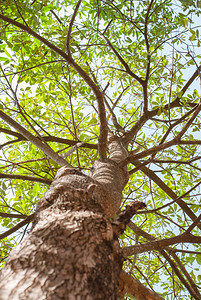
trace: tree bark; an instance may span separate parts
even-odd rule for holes
[[[39,202],[37,210],[35,223],[28,237],[12,251],[6,266],[3,270],[0,282],[0,300],[24,299],[28,300],[39,299],[88,299],[117,299],[117,282],[121,266],[120,248],[117,241],[113,241],[113,235],[111,223],[106,216],[103,208],[97,200],[101,191],[101,185],[96,192],[97,186],[95,180],[75,170],[63,167],[60,170],[58,175],[49,190]],[[95,192],[98,196],[94,197]]]
[[[49,189],[38,203],[32,228],[28,236],[12,250],[6,265],[0,275],[0,300],[100,300],[114,300],[130,292],[137,296],[146,294],[146,299],[163,299],[141,285],[136,280],[132,279],[132,287],[128,288],[131,279],[122,274],[123,255],[117,238],[122,234],[130,220],[137,210],[146,207],[144,203],[138,201],[128,204],[123,212],[122,211],[111,224],[110,219],[119,209],[122,198],[122,192],[129,177],[126,166],[120,167],[118,163],[127,156],[127,152],[120,138],[116,137],[109,133],[108,149],[110,154],[109,158],[95,162],[91,177],[75,169],[65,166],[58,170],[56,176]]]
[[[41,299],[51,300],[66,299],[72,300],[109,299],[117,299],[117,284],[122,266],[122,257],[118,241],[114,238],[112,226],[108,218],[116,213],[119,208],[122,197],[122,191],[128,179],[126,169],[118,166],[119,155],[122,155],[120,145],[117,139],[110,143],[111,158],[95,163],[93,173],[91,177],[67,166],[62,167],[58,172],[49,190],[39,202],[37,207],[36,216],[31,232],[22,242],[13,249],[7,263],[2,272],[0,280],[0,300],[28,300]]]

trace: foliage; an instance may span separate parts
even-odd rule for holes
[[[148,171],[136,165],[135,154],[130,160],[128,166],[131,176],[125,189],[122,207],[129,202],[137,199],[147,203],[147,210],[135,216],[133,221],[142,231],[138,234],[131,226],[122,237],[121,242],[123,247],[145,243],[153,238],[162,240],[182,234],[193,221],[188,212],[198,216],[201,204],[200,195],[200,160],[201,142],[199,133],[201,128],[199,109],[200,93],[199,87],[200,65],[200,28],[198,20],[201,7],[200,1],[147,0],[143,1],[101,0],[80,1],[54,0],[46,1],[0,0],[0,30],[1,94],[0,109],[42,142],[40,148],[12,127],[4,119],[0,120],[1,144],[1,213],[0,217],[2,229],[11,229],[34,211],[38,200],[45,193],[59,166],[58,162],[46,154],[42,145],[48,145],[59,155],[65,157],[70,164],[88,173],[94,162],[98,157],[97,145],[101,121],[101,110],[94,91],[97,86],[104,96],[108,126],[110,130],[129,139],[129,151],[135,150],[137,144],[141,146],[138,160]],[[165,253],[156,250],[130,256],[125,262],[125,269],[133,274],[144,284],[154,289],[168,299],[191,299],[193,287],[189,290],[184,282],[191,286],[193,281],[196,286],[194,292],[201,288],[201,277],[199,273],[199,266],[201,262],[201,247],[195,243],[180,243],[162,249]],[[10,250],[20,236],[28,229],[24,227],[1,240],[1,259],[2,266]],[[193,233],[199,236],[201,226],[193,228]],[[13,20],[32,30],[27,30],[11,22]],[[183,208],[179,203],[177,197],[182,197]],[[91,78],[94,85],[90,85],[86,75]],[[84,75],[78,72],[77,65],[81,67]],[[35,33],[44,38],[48,43],[37,37]],[[169,263],[174,260],[175,267]],[[5,20],[2,16],[11,18]],[[65,60],[65,55],[71,58]],[[76,5],[78,10],[75,16]],[[73,147],[74,151],[68,152]]]

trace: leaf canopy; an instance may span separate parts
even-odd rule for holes
[[[42,1],[1,1],[0,2],[0,54],[1,72],[0,89],[1,95],[0,110],[14,121],[12,125],[4,118],[0,119],[1,154],[0,187],[1,198],[0,219],[2,231],[12,229],[24,218],[34,212],[38,199],[44,194],[59,168],[58,157],[62,157],[71,165],[88,173],[100,154],[98,150],[99,137],[106,120],[109,128],[118,135],[123,135],[128,142],[131,155],[128,165],[130,180],[125,189],[122,207],[129,202],[137,199],[146,203],[148,210],[136,215],[131,225],[121,239],[122,247],[143,244],[154,239],[163,240],[183,234],[200,213],[200,169],[201,145],[200,132],[201,128],[200,115],[200,23],[201,1],[167,0],[123,1],[119,0],[77,1],[62,0]],[[179,243],[168,247],[132,255],[125,259],[125,269],[129,271],[143,283],[154,289],[167,299],[190,299],[196,295],[200,296],[201,279],[199,268],[201,261],[201,246],[197,243]],[[1,240],[1,262],[3,266],[10,250],[26,233],[29,227],[24,227]],[[17,128],[18,123],[41,142],[38,146],[28,139]],[[138,160],[131,154],[137,145],[141,146]],[[201,227],[199,222],[191,232],[199,237]],[[43,147],[51,147],[55,155],[49,156]],[[103,96],[104,104],[98,101],[98,93]]]

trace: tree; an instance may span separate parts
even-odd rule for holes
[[[124,298],[126,294],[128,299],[201,299],[199,266],[201,259],[200,168],[200,112],[201,108],[199,87],[200,75],[200,27],[197,23],[201,7],[200,1],[171,0],[123,1],[116,0],[84,1],[53,0],[49,1],[7,1],[1,0],[0,4],[1,94],[0,112],[1,152],[1,210],[0,215],[1,227],[7,229],[1,235],[1,255],[2,271],[0,284],[1,290],[0,299],[111,299]]]

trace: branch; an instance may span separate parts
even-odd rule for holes
[[[168,246],[179,243],[201,243],[201,237],[199,236],[195,236],[189,233],[186,233],[185,231],[185,233],[169,238],[161,240],[157,240],[150,242],[138,245],[129,246],[124,248],[123,250],[123,254],[125,258],[131,255],[136,254],[143,253],[148,251],[159,250],[163,249]]]
[[[20,133],[28,140],[41,150],[54,161],[60,165],[61,166],[67,165],[71,168],[73,167],[65,160],[52,150],[52,148],[48,145],[44,144],[37,138],[28,131],[14,120],[9,116],[5,114],[1,109],[0,111],[0,117],[7,123],[11,126],[13,127]]]
[[[178,196],[159,178],[153,171],[149,169],[145,166],[141,166],[142,165],[139,161],[137,161],[133,164],[137,167],[140,166],[143,173],[145,174],[157,184],[166,194],[174,200],[177,200],[177,203],[189,217],[192,221],[195,221],[197,217],[184,201],[181,199],[178,200]],[[201,228],[201,224],[199,223],[198,222],[197,226],[200,230]]]
[[[12,86],[7,78],[7,76],[6,76],[4,71],[0,63],[0,68],[3,74],[9,88],[13,95],[15,102],[16,103],[19,110],[19,112],[23,118],[28,124],[32,130],[36,133],[41,141],[46,143],[47,142],[43,141],[41,135],[39,133],[31,123],[27,117],[27,113],[26,112],[21,106],[19,103],[19,101],[17,95],[17,85],[15,90],[13,90]],[[34,119],[29,116],[29,118],[31,118],[36,124],[37,125],[42,129],[40,125],[36,122],[35,121]],[[7,144],[10,142],[6,143]],[[11,141],[10,143],[12,143]]]
[[[79,143],[83,144],[78,147],[80,147],[92,149],[98,149],[98,145],[96,144],[92,144],[78,140],[78,141],[71,140],[63,138],[56,137],[54,136],[49,135],[47,136],[41,136],[42,139],[46,141],[62,143],[62,144],[66,144],[72,146],[76,145]],[[17,138],[16,142],[21,141],[27,140],[23,135],[17,132],[16,132],[3,128],[0,127],[0,132],[1,132],[14,136],[18,137],[18,140]],[[37,136],[36,138],[38,138]],[[13,142],[15,142],[14,140]]]
[[[129,156],[124,160],[120,163],[120,166],[124,166],[128,164],[128,163],[132,163],[141,158],[145,157],[154,153],[154,154],[158,152],[159,151],[163,150],[172,146],[178,144],[181,138],[190,126],[201,110],[201,104],[197,105],[197,108],[190,119],[188,120],[186,124],[177,136],[170,141],[151,148],[143,151],[133,156]]]
[[[145,114],[143,114],[133,127],[125,134],[124,138],[127,144],[128,143],[129,143],[148,119],[150,119],[155,116],[158,115],[159,112],[164,110],[168,110],[175,107],[179,107],[183,105],[180,102],[181,99],[184,94],[193,82],[197,77],[198,76],[200,71],[201,71],[201,65],[194,73],[181,90],[178,94],[174,101],[165,105],[165,106],[159,109],[160,108],[150,111],[149,111]],[[189,103],[189,106],[193,107],[197,105],[196,103]]]
[[[76,143],[73,147],[63,154],[62,153],[62,157],[66,158],[67,157],[73,153],[75,150],[76,152],[78,148],[82,146],[83,142],[78,143],[80,142]]]
[[[191,165],[191,163],[197,160],[200,160],[201,158],[201,156],[197,156],[197,157],[190,159],[186,161],[180,160],[172,160],[168,159],[166,160],[154,159],[150,159],[149,162],[157,164],[157,163],[161,164],[159,163],[165,163],[180,164],[187,164]],[[179,142],[179,144],[184,144],[180,142]],[[200,143],[201,145],[201,140]],[[191,140],[190,142],[192,142]],[[195,144],[194,142],[193,144]]]
[[[69,27],[67,35],[66,44],[66,50],[68,55],[71,55],[70,48],[70,43],[71,33],[74,21],[79,8],[81,4],[82,0],[79,0],[77,4],[73,13],[73,15],[69,24]]]
[[[189,227],[185,232],[185,234],[189,233],[193,230],[196,225],[198,225],[199,222],[201,226],[200,219],[201,221],[201,214],[200,214]]]
[[[65,60],[56,60],[52,61],[49,61],[42,63],[39,64],[25,69],[18,71],[13,71],[12,73],[6,74],[4,75],[9,76],[15,75],[31,70],[35,68],[37,68],[44,65],[52,63],[65,62]],[[4,77],[5,76],[0,76],[0,77]]]
[[[6,133],[6,134],[14,136],[20,139],[22,138],[23,140],[24,138],[20,133],[12,131],[13,130],[10,130],[0,127],[0,132]]]
[[[198,105],[197,109],[195,111],[192,116],[187,122],[186,124],[180,132],[175,138],[176,138],[179,142],[181,138],[188,129],[201,110],[201,101]]]
[[[200,300],[200,296],[198,295],[197,297],[197,293],[196,290],[195,292],[193,288],[186,280],[182,275],[176,264],[169,256],[166,252],[167,251],[161,250],[160,251],[160,252],[168,262],[170,265],[172,269],[182,283],[188,291],[192,297],[196,300]]]
[[[142,211],[141,213],[145,213],[146,214],[150,213],[154,213],[167,207],[177,202],[181,199],[185,197],[189,194],[201,184],[201,180],[190,189],[186,192],[172,201],[161,206],[151,210]],[[196,221],[197,223],[196,224],[194,227],[199,223],[199,221],[197,222],[197,218],[194,222]]]
[[[125,19],[129,22],[143,34],[143,33],[139,26],[137,25],[139,25],[138,22],[134,22],[132,18],[131,20],[126,13],[125,15],[114,3],[114,1],[105,1],[105,3],[113,8],[115,8],[115,9],[123,18],[124,19]]]
[[[35,32],[29,27],[19,22],[1,14],[0,15],[0,19],[4,20],[4,21],[9,23],[21,29],[37,39],[46,45],[51,49],[57,53],[61,56],[67,61],[69,61],[70,57],[63,51],[59,48],[50,42],[46,39]]]
[[[160,249],[159,251],[163,257],[167,260],[173,270],[182,283],[193,297],[197,300],[201,299],[199,298],[201,297],[197,296],[197,290],[198,289],[194,290],[192,288],[182,275],[180,272],[180,271],[175,263],[170,257],[164,250]],[[129,227],[138,235],[140,235],[144,237],[148,240],[150,241],[154,241],[157,239],[145,231],[144,231],[133,223],[131,222],[130,221]],[[175,249],[168,247],[167,251],[171,254]]]
[[[124,92],[128,89],[129,89],[129,86],[126,86],[118,96],[114,103],[113,104],[111,109],[114,110],[117,105],[119,101],[119,99],[120,101],[122,97]]]
[[[141,170],[142,167],[147,165],[149,163],[153,161],[151,160],[147,160],[145,161],[138,166],[133,169],[132,168],[129,172],[128,170],[129,177],[130,176],[140,170]]]
[[[124,299],[125,294],[129,294],[136,298],[138,300],[163,300],[165,299],[161,297],[153,291],[149,289],[142,284],[141,284],[139,280],[134,278],[130,275],[125,272],[126,271],[121,271],[118,283],[118,296],[120,299]]]
[[[135,156],[128,156],[124,161],[123,159],[120,163],[120,167],[121,165],[122,167],[128,164],[129,163],[133,163],[137,160],[141,158],[143,158],[150,155],[154,153],[156,153],[172,146],[178,144],[178,142],[176,138],[175,138],[170,141],[165,143],[151,148],[143,151],[134,155]]]
[[[191,140],[186,141],[182,140],[178,143],[181,145],[201,145],[201,140],[197,140],[189,141]]]
[[[28,180],[28,181],[39,182],[50,185],[52,182],[53,181],[47,178],[43,178],[31,176],[21,175],[10,174],[6,174],[0,173],[0,179],[6,178],[11,179]]]
[[[97,100],[100,124],[99,145],[99,155],[101,160],[106,158],[107,157],[106,152],[107,154],[107,135],[108,131],[104,101],[103,93],[101,91],[91,78],[75,61],[72,57],[50,42],[46,39],[35,32],[29,27],[26,26],[8,17],[1,14],[0,15],[0,19],[4,20],[4,21],[16,26],[26,32],[40,41],[62,57],[72,66],[83,79],[92,90]]]
[[[16,143],[20,141],[19,139],[14,139],[16,140],[12,140],[0,145],[0,150],[9,145],[15,144]]]
[[[146,116],[148,109],[148,101],[147,86],[150,74],[150,62],[151,64],[150,58],[151,56],[149,52],[149,48],[148,33],[148,25],[149,13],[150,11],[154,0],[151,0],[151,1],[148,7],[145,19],[145,25],[144,34],[146,47],[147,53],[147,59],[146,74],[145,79],[143,85],[143,95],[144,103],[143,112]]]
[[[173,128],[184,121],[186,117],[188,117],[196,108],[197,107],[193,107],[193,108],[180,118],[172,124],[170,126],[161,140],[160,143],[161,144],[165,141],[167,137]]]
[[[145,113],[147,114],[143,113],[142,115],[137,121],[133,127],[128,131],[124,134],[124,139],[126,144],[130,144],[129,143],[133,138],[133,137],[137,135],[138,132],[146,122],[149,118],[149,112]]]
[[[167,110],[176,107],[182,106],[182,104],[180,102],[182,97],[187,90],[193,82],[199,75],[199,73],[201,70],[201,66],[197,69],[181,90],[178,94],[174,101],[165,105],[162,109],[163,110]],[[151,118],[155,116],[159,114],[158,113],[161,108],[160,109],[156,109],[151,111],[148,113],[150,119]],[[196,106],[198,104],[194,103],[189,103],[188,105],[192,107]]]
[[[28,26],[23,16],[20,11],[17,3],[16,0],[14,0],[15,5],[17,9],[18,13],[22,19],[26,26]]]
[[[4,218],[11,218],[26,219],[27,217],[27,215],[19,214],[6,213],[0,212],[0,216]]]
[[[128,65],[125,61],[117,51],[111,43],[107,37],[99,32],[99,33],[107,43],[110,48],[119,60],[124,67],[127,73],[128,74],[133,78],[139,82],[139,83],[143,85],[144,81],[144,80],[131,71],[130,67]]]
[[[119,213],[119,214],[113,222],[112,221],[113,234],[116,239],[125,231],[127,225],[130,221],[133,216],[138,210],[146,207],[146,204],[142,202],[138,201],[134,201],[136,202],[132,202],[127,205],[126,206],[125,210]]]
[[[193,295],[195,299],[201,299],[201,295],[195,283],[195,282],[190,276],[184,265],[182,263],[178,256],[172,251],[171,253],[170,251],[170,254],[173,258],[183,273],[184,275],[187,279],[190,284],[190,287],[194,290]]]
[[[143,114],[147,115],[148,109],[148,100],[147,87],[147,83],[146,81],[143,85],[143,102],[144,100]]]
[[[34,219],[35,213],[33,213],[24,220],[19,223],[13,227],[2,234],[0,234],[0,240],[10,235],[18,230],[25,225],[29,223]]]
[[[115,114],[109,104],[106,98],[104,100],[107,108],[108,108],[110,115],[111,115],[113,124],[117,131],[120,132],[124,133],[125,132],[122,126],[118,123],[117,118]],[[111,116],[108,116],[108,121],[110,117]]]
[[[182,249],[172,248],[168,250],[171,252],[177,253],[175,252],[186,253],[193,254],[197,255],[197,254],[201,255],[201,252],[199,251],[188,250]]]

